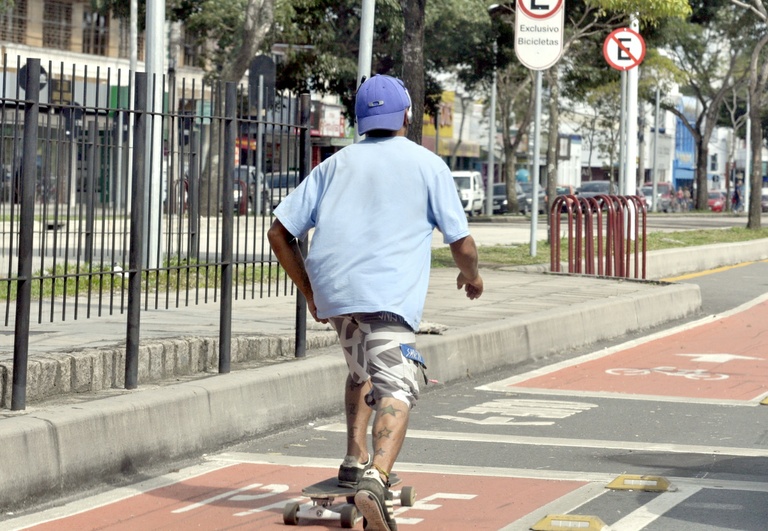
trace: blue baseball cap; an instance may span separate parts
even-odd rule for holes
[[[362,135],[373,130],[384,130],[397,131],[403,126],[406,109],[410,108],[411,102],[407,89],[401,80],[387,75],[375,75],[363,83],[359,88],[356,97],[355,109],[358,133]]]

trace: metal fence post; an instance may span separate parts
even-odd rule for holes
[[[198,256],[199,248],[199,196],[200,156],[200,134],[193,125],[190,131],[190,155],[187,197],[189,228],[189,241],[188,258],[191,259]]]
[[[221,289],[219,352],[219,373],[229,373],[231,362],[231,324],[233,292],[232,288],[233,280],[233,227],[234,209],[233,184],[235,146],[237,138],[237,98],[236,83],[226,82],[225,89],[223,164],[222,203],[222,210]],[[248,194],[244,188],[242,192]]]
[[[26,64],[27,68],[27,80],[25,90],[25,100],[23,143],[20,217],[18,260],[18,274],[14,342],[14,355],[12,383],[11,409],[15,411],[24,410],[26,406],[26,394],[29,336],[32,280],[34,201],[36,182],[36,156],[37,152],[40,80],[40,59],[28,59]]]
[[[88,144],[86,159],[88,165],[86,177],[87,186],[86,201],[85,250],[84,260],[88,263],[93,263],[95,208],[96,185],[97,145],[96,147],[98,133],[96,119],[90,122],[87,132]]]
[[[311,102],[309,94],[301,94],[300,99],[299,111],[300,125],[300,156],[299,167],[300,177],[303,181],[311,169],[311,159],[312,155],[311,148],[310,114]],[[301,291],[297,290],[296,308],[295,339],[295,357],[306,357],[307,306],[306,299]],[[306,256],[308,249],[308,243],[306,238],[298,243],[299,244],[302,255]]]
[[[132,174],[130,243],[129,260],[129,276],[125,376],[125,389],[133,389],[137,388],[138,370],[138,353],[140,338],[141,289],[143,261],[144,191],[146,149],[134,149]],[[148,116],[147,111],[147,73],[135,73],[134,109],[136,113],[134,127],[134,146],[146,146],[146,141]]]

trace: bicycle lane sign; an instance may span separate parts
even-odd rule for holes
[[[768,301],[763,301],[718,318],[707,318],[658,334],[512,378],[484,387],[509,391],[516,388],[582,392],[587,395],[591,393],[609,393],[663,397],[707,399],[758,402],[766,396],[765,383],[768,379],[768,338],[761,334],[768,316]]]

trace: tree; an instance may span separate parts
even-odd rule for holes
[[[618,155],[619,135],[619,125],[621,112],[620,105],[620,86],[618,81],[614,80],[609,83],[592,89],[586,96],[585,100],[593,114],[590,118],[590,130],[589,135],[594,139],[590,144],[590,160],[592,151],[595,147],[601,152],[608,156],[609,162],[609,179],[614,182],[618,179],[615,170]]]
[[[761,208],[762,164],[761,155],[763,144],[761,118],[766,99],[765,93],[768,82],[768,60],[764,56],[763,51],[768,43],[768,32],[765,28],[768,21],[768,11],[764,3],[760,0],[730,0],[733,4],[743,8],[762,21],[761,32],[755,44],[750,57],[748,91],[750,102],[751,148],[751,170],[750,183],[749,212],[747,229],[761,229]]]
[[[669,48],[683,81],[683,91],[693,96],[697,102],[697,113],[694,120],[689,120],[685,113],[674,102],[664,101],[662,107],[676,115],[693,136],[696,147],[696,194],[694,198],[695,208],[702,210],[707,208],[708,192],[707,180],[709,159],[709,141],[716,126],[724,99],[745,73],[739,60],[747,39],[740,39],[739,34],[744,31],[744,17],[735,17],[732,9],[721,9],[703,24],[695,24],[688,21],[670,21],[665,27],[671,36]]]
[[[403,79],[411,95],[415,121],[409,134],[420,136],[423,112],[434,116],[443,89],[433,74],[455,68],[460,69],[471,61],[477,49],[477,43],[489,32],[482,28],[482,15],[487,20],[484,1],[478,0],[432,0],[428,4],[423,0],[377,0],[375,13],[372,68],[375,73],[394,75]],[[337,94],[345,105],[348,118],[353,119],[357,60],[359,49],[360,0],[294,0],[277,3],[276,26],[280,29],[270,36],[271,41],[286,43],[289,47],[278,71],[278,86],[296,91],[300,88],[324,94]],[[468,37],[456,40],[457,32]],[[291,44],[303,46],[292,49]],[[431,37],[425,40],[423,34]]]

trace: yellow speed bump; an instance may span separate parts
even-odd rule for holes
[[[674,491],[676,490],[666,478],[659,476],[635,475],[624,474],[619,476],[605,487],[609,489],[622,490],[636,490],[653,492]]]
[[[763,399],[760,403],[762,405],[768,405],[768,397],[767,397]]]
[[[606,524],[598,517],[594,516],[580,515],[548,515],[529,529],[536,531],[552,531],[575,530],[573,529],[592,531],[601,531],[607,528]]]

